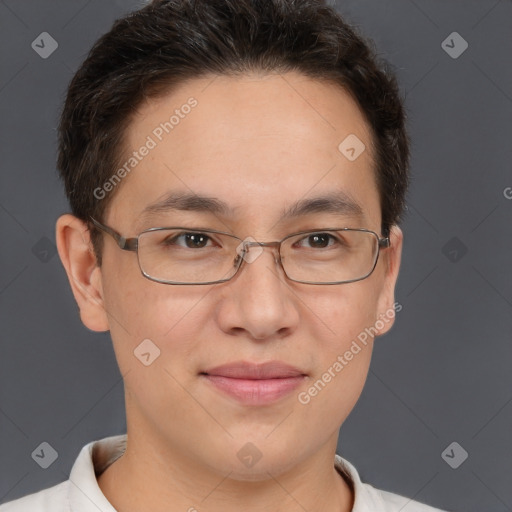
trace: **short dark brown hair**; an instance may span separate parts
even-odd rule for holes
[[[251,72],[283,73],[294,70],[308,77],[337,83],[356,100],[372,131],[377,183],[380,198],[383,236],[388,236],[391,225],[398,223],[403,212],[409,177],[409,141],[405,126],[405,113],[396,78],[388,63],[378,58],[371,41],[366,40],[331,7],[321,0],[156,0],[116,21],[110,30],[97,41],[70,82],[59,125],[58,167],[73,214],[90,224],[91,215],[100,221],[116,190],[100,201],[94,194],[114,173],[123,160],[125,131],[135,111],[144,99],[162,96],[184,81],[213,74],[233,76]],[[99,241],[93,232],[93,241],[100,261]]]

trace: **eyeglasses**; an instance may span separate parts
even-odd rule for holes
[[[288,235],[280,241],[268,242],[258,242],[251,238],[242,239],[229,233],[215,230],[190,229],[186,227],[159,227],[147,229],[134,238],[125,238],[113,229],[91,218],[94,226],[113,237],[121,249],[137,253],[139,266],[143,276],[153,281],[166,284],[214,284],[229,281],[240,269],[244,260],[250,263],[267,247],[277,248],[277,261],[289,280],[307,284],[340,284],[354,282],[367,278],[375,269],[381,249],[390,247],[389,237],[381,238],[375,232],[361,228],[331,228],[302,231]],[[251,256],[248,249],[256,248]]]

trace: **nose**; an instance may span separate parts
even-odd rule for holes
[[[280,264],[280,260],[276,242],[262,243],[245,241],[244,250],[239,253],[239,257],[243,257],[240,268],[235,276],[225,284],[225,294],[217,311],[219,325],[227,334],[243,334],[257,340],[281,338],[292,333],[298,325],[299,315],[295,296]]]

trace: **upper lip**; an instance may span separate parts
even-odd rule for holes
[[[307,375],[302,371],[295,367],[279,361],[272,361],[258,364],[244,361],[240,361],[217,366],[200,373],[212,376],[219,376],[242,379],[266,379],[287,378]]]

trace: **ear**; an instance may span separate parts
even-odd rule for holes
[[[397,225],[393,225],[390,230],[390,247],[384,250],[380,256],[384,261],[384,281],[379,295],[377,307],[378,316],[376,320],[377,336],[382,335],[389,331],[394,323],[395,313],[401,310],[402,306],[395,303],[395,299],[394,292],[400,266],[403,243],[403,235],[402,231]]]
[[[74,296],[79,308],[81,320],[85,326],[94,331],[109,331],[109,325],[104,303],[101,268],[97,264],[95,257],[88,227],[85,223],[73,215],[65,214],[58,218],[56,225],[56,239],[59,256],[66,271]]]

